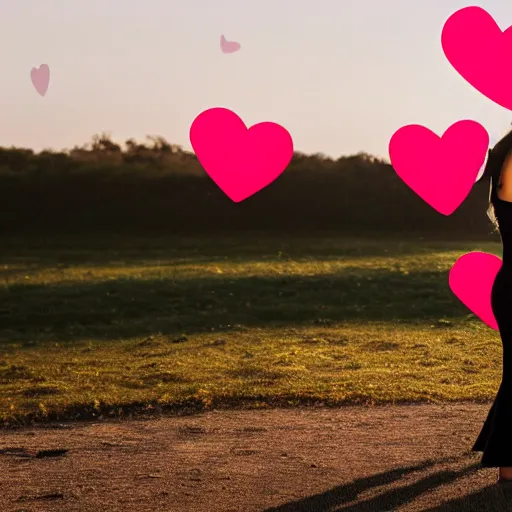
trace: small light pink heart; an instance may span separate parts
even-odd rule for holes
[[[427,128],[420,125],[407,125],[396,131],[389,143],[389,153],[392,166],[398,175],[418,196],[443,215],[450,215],[459,207],[469,194],[486,157],[489,145],[489,135],[483,126],[472,120],[462,120],[455,123],[440,137]]]
[[[512,26],[502,31],[491,15],[480,6],[468,6],[457,11],[449,17],[443,26],[441,40],[443,50],[446,57],[455,70],[470,84],[482,94],[501,106],[512,111],[512,67],[503,64],[509,62],[512,51]]]
[[[193,122],[190,129],[190,141],[198,160],[215,183],[233,202],[240,202],[269,185],[282,174],[292,159],[294,149],[292,137],[284,127],[272,122],[263,122],[248,128],[236,113],[224,108],[212,108],[199,114]]]
[[[45,96],[48,89],[50,77],[50,71],[48,65],[43,64],[38,68],[32,68],[31,73],[31,79],[34,86],[36,90],[41,96]]]
[[[498,272],[502,265],[502,260],[495,255],[481,252],[470,252],[460,257],[455,263],[449,273],[449,285],[452,291],[459,299],[466,306],[485,323],[494,330],[498,330],[498,326],[492,310],[491,301],[491,294],[494,281]]]
[[[224,36],[225,35],[221,35],[220,42],[221,49],[223,53],[233,53],[239,50],[241,47],[240,43],[232,41],[227,41]]]

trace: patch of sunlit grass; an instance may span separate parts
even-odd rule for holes
[[[301,403],[335,404],[488,399],[495,394],[501,375],[501,347],[498,335],[472,316],[448,289],[448,271],[459,256],[474,249],[498,253],[496,245],[394,243],[325,241],[317,242],[269,243],[221,245],[203,253],[174,244],[169,251],[137,251],[109,256],[98,250],[68,254],[66,250],[26,253],[18,260],[14,252],[0,256],[0,363],[0,420],[11,424],[33,418],[78,418],[185,407],[202,408],[241,405],[295,405]]]

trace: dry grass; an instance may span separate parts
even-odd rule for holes
[[[93,415],[119,415],[135,411],[187,407],[291,405],[302,403],[337,404],[492,399],[501,378],[501,347],[498,335],[475,318],[453,295],[448,286],[448,272],[455,259],[467,251],[480,250],[497,253],[500,246],[489,244],[342,240],[206,239],[202,240],[126,240],[115,249],[71,241],[68,248],[33,243],[29,248],[23,241],[6,243],[0,254],[0,419],[8,424],[46,418],[81,418]]]

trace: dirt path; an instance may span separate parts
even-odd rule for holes
[[[495,470],[478,468],[479,455],[468,452],[491,405],[457,404],[437,406],[420,405],[252,411],[214,411],[202,415],[107,423],[59,425],[0,433],[0,511],[161,512],[247,512],[342,511],[346,512],[425,511],[512,511],[512,494],[494,485]],[[41,452],[43,450],[69,450],[65,454]]]

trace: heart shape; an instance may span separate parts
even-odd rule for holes
[[[470,252],[458,258],[449,273],[449,285],[452,291],[459,299],[466,306],[485,323],[494,330],[498,330],[498,326],[491,307],[491,293],[493,284],[497,273],[501,267],[502,263],[501,259],[495,255],[481,252]]]
[[[221,49],[223,53],[233,53],[239,50],[241,46],[240,43],[232,41],[227,41],[224,36],[225,35],[221,35],[220,42]]]
[[[448,18],[443,27],[441,39],[442,46],[445,56],[454,68],[465,80],[486,97],[503,107],[512,110],[512,68],[506,65],[512,54],[512,26],[502,31],[489,13],[480,7],[472,6],[458,10]]]
[[[31,80],[36,90],[41,96],[45,96],[48,89],[50,77],[50,73],[49,66],[43,63],[39,68],[32,68],[31,73]]]
[[[420,125],[410,125],[402,127],[394,133],[389,144],[389,153],[392,166],[401,179],[421,198],[440,213],[450,215],[460,206],[469,193],[486,158],[489,142],[489,135],[483,126],[472,120],[463,120],[455,123],[440,137],[427,128]]]
[[[254,194],[267,186],[282,174],[290,162],[294,151],[292,138],[288,131],[280,125],[270,122],[263,122],[248,128],[236,113],[224,108],[212,108],[199,114],[192,123],[190,130],[190,141],[198,160],[212,179],[227,196],[235,202],[239,202]]]

